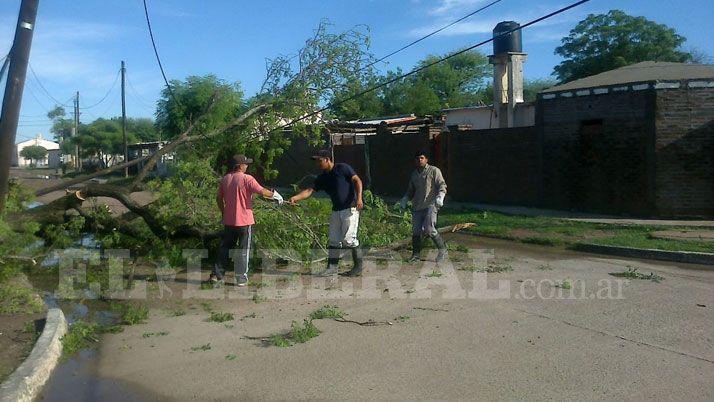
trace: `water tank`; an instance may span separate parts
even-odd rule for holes
[[[520,27],[519,23],[512,21],[505,21],[497,24],[493,31],[493,35],[494,39],[493,44],[493,54],[496,55],[509,52],[522,53],[522,37],[521,30],[511,31]],[[507,34],[502,34],[506,32],[511,32]]]

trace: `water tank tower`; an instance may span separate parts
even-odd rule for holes
[[[499,128],[508,127],[514,127],[515,119],[515,104],[524,102],[523,95],[523,64],[528,56],[522,52],[522,36],[519,23],[512,21],[505,21],[497,24],[493,31],[493,55],[489,57],[489,63],[494,66],[493,82],[494,96],[494,111]]]

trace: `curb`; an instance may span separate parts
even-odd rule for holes
[[[611,246],[592,244],[576,244],[570,248],[574,250],[602,254],[633,258],[658,260],[684,263],[708,265],[714,265],[714,253],[691,252],[679,251],[670,251],[651,249],[644,249],[616,246]]]
[[[67,323],[61,309],[51,307],[48,311],[44,328],[31,353],[25,360],[0,386],[0,402],[23,401],[31,401],[35,399],[43,387],[58,362],[62,352],[61,337],[67,332]]]
[[[714,253],[693,252],[679,251],[669,251],[653,249],[643,249],[619,246],[611,246],[588,243],[578,243],[565,246],[570,250],[599,254],[641,259],[645,259],[685,263],[705,265],[714,265]],[[499,240],[523,243],[516,239],[466,232],[459,233],[477,237],[481,237]]]

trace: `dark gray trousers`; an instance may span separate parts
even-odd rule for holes
[[[234,266],[236,278],[240,278],[247,279],[249,264],[250,250],[252,238],[252,226],[225,226],[220,245],[218,256],[218,263],[214,265],[214,274],[218,279],[222,279],[224,273],[229,267],[229,253],[238,243],[238,248],[234,260]]]

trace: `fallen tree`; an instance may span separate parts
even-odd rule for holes
[[[154,154],[123,163],[94,173],[67,180],[36,192],[40,196],[60,189],[67,192],[63,198],[28,212],[46,225],[58,225],[78,214],[88,229],[94,230],[99,239],[114,247],[143,242],[175,250],[183,240],[206,246],[220,236],[221,229],[214,197],[220,175],[224,172],[219,160],[235,153],[245,153],[254,158],[263,176],[269,178],[277,173],[271,169],[272,162],[284,152],[293,136],[302,136],[313,142],[318,141],[322,128],[322,120],[310,120],[311,130],[301,119],[344,88],[347,83],[369,72],[360,68],[372,58],[366,51],[367,39],[365,34],[355,29],[341,34],[329,34],[324,22],[296,57],[286,55],[270,60],[261,93],[249,100],[240,102],[236,110],[228,110],[220,97],[233,88],[213,79],[220,87],[210,96],[196,96],[191,85],[211,81],[192,79],[184,85],[177,81],[172,84],[176,96],[165,89],[158,113],[166,119],[187,117],[200,110],[202,115],[188,123],[178,121],[173,125],[185,129]],[[313,250],[324,252],[326,242],[325,217],[329,212],[329,204],[323,200],[311,200],[299,208],[275,206],[265,202],[256,202],[257,238],[262,248],[295,250],[294,258],[310,262]],[[389,244],[408,236],[408,215],[391,213],[384,202],[370,195],[362,220],[362,236],[366,245]],[[130,212],[118,217],[110,216],[100,209],[82,208],[82,201],[98,197],[109,197],[121,203]],[[179,161],[171,178],[146,181],[149,174],[163,156],[170,153],[177,154]],[[100,184],[89,180],[139,164],[144,164],[131,182]],[[133,200],[130,193],[146,187],[157,195],[156,201],[143,205]],[[238,92],[229,92],[234,99]],[[284,127],[287,122],[292,122],[289,128]],[[205,94],[206,88],[198,88]]]

